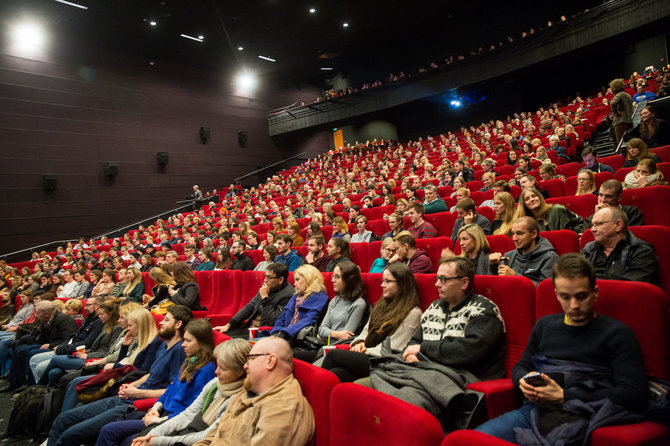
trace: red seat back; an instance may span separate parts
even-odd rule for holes
[[[540,190],[544,190],[548,192],[550,197],[561,197],[565,195],[564,188],[564,184],[562,180],[558,179],[550,179],[552,180],[541,181],[537,184]]]
[[[375,390],[352,383],[345,383],[336,386],[331,395],[330,408],[330,444],[352,446],[387,445],[420,446],[438,446],[444,437],[440,423],[433,415],[421,408]]]
[[[417,249],[426,251],[433,265],[434,271],[436,271],[439,261],[442,256],[441,253],[444,248],[454,249],[453,243],[449,237],[435,237],[437,238],[421,239],[416,240]]]
[[[585,195],[576,196],[574,195],[547,199],[546,202],[551,204],[555,203],[564,205],[568,209],[583,218],[591,216],[594,212],[595,207],[599,199],[593,194],[587,194]]]
[[[381,287],[382,273],[363,273],[362,276],[366,292],[366,299],[373,307],[381,297],[382,292]]]
[[[333,390],[339,383],[338,378],[332,373],[324,369],[302,361],[294,359],[294,366],[293,375],[300,384],[302,392],[312,408],[315,420],[315,428],[316,446],[328,446],[330,434],[330,402]]]
[[[651,186],[646,188],[628,189],[624,190],[620,204],[625,205],[634,205],[639,207],[643,214],[646,225],[657,225],[670,226],[670,207],[666,205],[670,202],[670,186]]]
[[[364,272],[369,271],[371,265],[369,261],[368,253],[369,247],[368,248],[369,243],[352,243],[349,245],[352,257],[351,260]]]
[[[437,237],[450,237],[453,229],[453,221],[452,216],[448,211],[424,215],[424,219],[435,227],[437,232]]]
[[[419,291],[421,311],[425,311],[432,302],[440,298],[435,285],[436,279],[436,274],[416,274],[414,275]]]
[[[557,230],[553,231],[542,231],[541,236],[549,240],[558,254],[559,256],[568,253],[575,252],[579,252],[579,238],[575,232],[570,230]]]
[[[606,280],[598,280],[599,294],[595,304],[595,309],[597,313],[609,316],[629,326],[635,333],[643,353],[645,367],[647,374],[665,379],[670,378],[670,301],[667,295],[657,287],[646,283]],[[562,313],[562,309],[556,297],[553,284],[551,279],[546,279],[538,286],[536,296],[536,318],[557,313]]]

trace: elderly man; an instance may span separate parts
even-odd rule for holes
[[[547,239],[540,237],[540,229],[536,220],[530,217],[521,217],[512,223],[512,239],[517,249],[504,254],[498,253],[491,253],[489,257],[491,265],[491,274],[506,275],[522,275],[530,279],[536,286],[551,275],[551,268],[558,258],[556,251]]]
[[[253,323],[255,327],[264,326],[273,326],[295,291],[293,287],[288,281],[288,275],[289,271],[286,265],[278,263],[271,263],[266,270],[263,283],[258,292],[248,303],[236,313],[226,325],[214,327],[214,329],[223,332],[232,337],[248,338],[248,329]]]
[[[247,357],[245,368],[247,374],[244,384],[246,392],[237,393],[230,401],[216,428],[211,430],[203,441],[196,443],[194,446],[270,444],[288,446],[305,446],[313,441],[315,426],[314,416],[311,407],[303,395],[299,383],[293,376],[293,356],[289,344],[281,338],[270,337],[262,339],[255,343]]]
[[[424,187],[425,196],[423,205],[424,209],[424,214],[430,214],[440,212],[447,212],[448,208],[444,200],[438,196],[437,192],[437,188],[433,183],[429,183]]]
[[[601,184],[598,195],[598,203],[595,207],[595,212],[606,207],[617,207],[624,211],[628,220],[628,226],[639,226],[644,225],[644,217],[640,209],[636,206],[625,206],[619,204],[622,196],[622,190],[623,190],[621,182],[614,179],[610,179]],[[592,224],[593,215],[585,220],[589,226]]]
[[[77,330],[77,325],[73,318],[63,313],[58,312],[51,301],[42,301],[37,305],[35,313],[37,325],[28,336],[23,337],[15,342],[13,346],[13,360],[9,372],[8,379],[9,385],[1,392],[13,392],[27,383],[27,373],[30,373],[29,360],[33,355],[51,350],[71,337]]]
[[[587,406],[597,412],[600,402],[606,399],[617,405],[607,419],[608,424],[616,423],[615,417],[625,410],[642,414],[647,407],[648,387],[641,350],[634,334],[629,327],[607,316],[595,312],[594,304],[598,296],[595,271],[590,263],[577,253],[570,253],[561,257],[553,267],[552,278],[557,298],[563,309],[562,313],[546,316],[538,320],[533,329],[521,360],[513,368],[513,380],[529,404],[483,424],[476,429],[516,444],[520,434],[534,443],[552,444],[559,438],[572,444],[581,443],[581,439],[567,436],[581,431],[570,424],[577,418],[565,410],[572,401],[572,407]],[[541,441],[537,438],[537,423],[542,425],[545,433],[549,425],[558,426]]]
[[[612,206],[608,206],[597,211],[592,217],[591,226],[594,240],[585,246],[581,253],[593,264],[598,279],[626,280],[647,282],[658,285],[658,260],[653,246],[638,238],[628,230],[628,222],[626,214],[622,209]]]

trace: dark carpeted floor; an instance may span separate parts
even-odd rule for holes
[[[0,434],[4,434],[6,430],[10,415],[14,405],[14,402],[12,398],[12,394],[0,393]],[[10,445],[13,446],[24,446],[33,445],[33,442],[29,439],[19,439],[15,438],[7,439],[2,438],[0,441],[0,446]],[[5,380],[0,381],[0,386],[4,386],[6,382]]]

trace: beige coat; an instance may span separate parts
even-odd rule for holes
[[[313,443],[314,439],[315,423],[312,408],[302,394],[300,383],[290,374],[289,376],[261,395],[256,397],[249,397],[247,392],[243,391],[233,396],[215,429],[212,429],[202,442],[197,442],[195,446],[221,445],[228,446],[256,445],[261,446],[304,446]]]

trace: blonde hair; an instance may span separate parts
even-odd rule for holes
[[[59,308],[58,311],[63,311],[61,310],[67,309],[71,310],[74,314],[78,314],[82,313],[83,305],[82,301],[81,301],[77,299],[71,299],[69,300],[63,304],[63,308]],[[62,305],[62,301],[54,301],[54,305],[57,302],[61,302]]]
[[[501,220],[502,222],[501,226],[496,230],[494,231],[494,235],[502,234],[506,235],[510,235],[512,227],[512,223],[514,219],[515,209],[515,199],[510,193],[506,192],[500,192],[494,195],[494,201],[497,199],[501,201],[505,206],[505,214],[504,219],[499,218],[496,214],[496,220]]]
[[[123,296],[128,296],[133,290],[138,283],[142,282],[142,275],[138,268],[131,267],[126,269],[128,270],[126,271],[131,271],[132,272],[134,277],[133,278],[132,282],[128,283],[123,291]]]
[[[162,286],[172,286],[176,285],[176,283],[172,276],[166,272],[163,268],[159,267],[155,267],[150,270],[149,276],[157,285]]]
[[[588,189],[582,189],[580,185],[578,180],[578,186],[577,190],[575,194],[576,196],[590,194],[596,190],[596,183],[595,174],[590,169],[584,169],[578,172],[577,179],[581,173],[585,173],[588,175],[591,185]]]
[[[128,361],[131,365],[140,351],[144,350],[153,340],[157,334],[157,330],[155,321],[150,311],[144,308],[139,308],[129,313],[125,318],[132,321],[138,325],[137,346],[128,359]]]
[[[482,229],[479,225],[475,224],[469,224],[464,226],[458,231],[457,236],[457,241],[463,231],[475,240],[475,248],[476,252],[475,255],[478,255],[483,249],[486,253],[490,250],[490,246]],[[462,257],[466,257],[466,254],[463,250],[460,255]]]
[[[223,342],[214,348],[214,356],[218,362],[222,363],[229,369],[241,377],[247,375],[244,368],[247,358],[252,346],[246,339],[235,338],[225,342]]]
[[[317,268],[308,264],[306,264],[299,267],[294,271],[294,275],[301,275],[306,282],[307,283],[307,287],[304,293],[306,300],[312,293],[319,292],[325,292],[326,290],[322,274]]]

